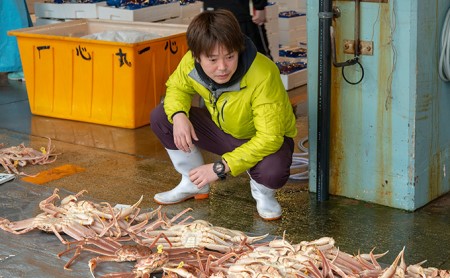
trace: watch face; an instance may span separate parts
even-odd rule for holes
[[[224,163],[222,161],[218,161],[213,164],[213,170],[217,175],[222,180],[226,178],[225,167]]]
[[[224,168],[225,168],[223,163],[219,162],[216,162],[214,165],[214,170],[216,173],[220,173],[224,172]]]

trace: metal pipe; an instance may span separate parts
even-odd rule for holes
[[[317,139],[317,156],[316,185],[317,201],[324,201],[329,199],[329,161],[330,129],[331,73],[331,49],[330,28],[332,24],[333,13],[332,10],[332,0],[319,0],[319,36],[318,40],[319,44],[318,71],[318,100]]]
[[[354,25],[355,23],[354,30],[354,50],[355,48],[354,55],[356,57],[358,57],[360,53],[359,45],[360,43],[360,0],[355,0],[355,20]]]
[[[332,9],[332,0],[319,0],[319,33],[318,44],[319,48],[318,67],[318,81],[317,140],[317,154],[316,177],[316,192],[318,201],[324,201],[329,199],[329,175],[330,145],[330,127],[331,93],[331,70],[332,62],[336,63],[335,53],[332,52],[331,44],[334,43],[334,37],[332,29],[333,10]],[[355,24],[354,28],[355,44],[355,58],[349,61],[342,63],[341,67],[358,63],[360,34],[360,0],[355,0]],[[335,51],[335,46],[332,50]]]

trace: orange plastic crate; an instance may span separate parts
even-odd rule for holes
[[[128,128],[136,128],[150,123],[150,112],[161,100],[165,92],[165,83],[187,50],[185,34],[187,25],[138,22],[121,22],[92,19],[83,19],[68,22],[22,29],[8,32],[17,37],[25,78],[31,112],[36,115],[46,116]],[[112,30],[117,31],[129,30],[146,32],[157,35],[157,38],[135,43],[115,42],[82,38],[83,36]]]

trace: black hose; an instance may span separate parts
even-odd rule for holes
[[[361,76],[359,80],[355,82],[352,82],[348,80],[345,74],[345,67],[347,66],[342,66],[342,70],[341,70],[343,78],[346,82],[352,85],[356,85],[360,83],[363,80],[364,76],[364,69],[360,62],[356,58],[356,64],[358,64],[361,70]]]

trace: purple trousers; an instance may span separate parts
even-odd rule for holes
[[[191,107],[189,114],[189,118],[195,130],[199,140],[195,142],[196,146],[207,151],[220,155],[232,151],[249,140],[237,139],[218,128],[216,124],[212,121],[211,116],[205,108]],[[259,183],[271,189],[277,189],[282,187],[288,181],[290,174],[290,169],[294,148],[294,140],[286,136],[282,145],[277,152],[266,157],[248,171],[252,178]],[[177,148],[174,143],[173,136],[173,126],[168,120],[162,103],[151,112],[151,128],[166,149],[177,150]]]

